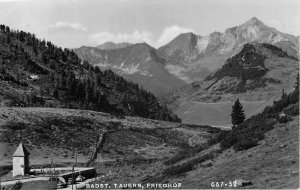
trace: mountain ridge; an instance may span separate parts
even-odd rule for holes
[[[168,63],[166,56],[152,47],[146,43],[137,43],[124,48],[109,50],[101,50],[96,48],[90,47],[82,47],[75,50],[75,51],[82,60],[87,60],[95,66],[98,66],[103,69],[111,69],[127,79],[136,82],[142,86],[146,89],[152,92],[157,95],[161,95],[166,92],[174,88],[178,85],[182,85],[185,83],[166,71],[165,67]]]
[[[245,44],[240,52],[226,60],[221,68],[204,79],[206,80],[193,82],[191,85],[165,96],[166,104],[177,114],[182,118],[183,122],[217,125],[226,125],[230,124],[230,120],[229,113],[234,100],[238,98],[244,102],[243,104],[245,111],[249,116],[260,111],[271,103],[279,98],[283,91],[290,92],[294,87],[296,77],[299,72],[299,61],[282,50],[276,46],[264,43],[252,43]]]
[[[268,26],[255,17],[254,17],[240,25],[232,27],[226,29],[224,33],[218,32],[213,32],[206,36],[202,36],[191,33],[180,34],[167,44],[160,47],[159,50],[165,53],[170,57],[171,63],[177,66],[178,70],[175,72],[179,78],[181,74],[190,79],[189,81],[202,80],[208,76],[207,72],[200,72],[203,71],[207,71],[212,72],[221,67],[225,60],[239,52],[244,44],[254,42],[265,43],[269,43],[282,49],[291,56],[298,58],[299,56],[299,39],[295,36],[283,33],[274,28]],[[190,40],[191,36],[192,36],[194,40]],[[183,45],[179,45],[177,44],[185,44]]]
[[[131,45],[133,45],[133,44],[126,42],[116,43],[109,41],[107,42],[106,42],[102,44],[95,46],[97,48],[107,50],[118,49],[127,47]]]

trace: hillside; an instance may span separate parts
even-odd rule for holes
[[[239,185],[238,187],[249,185],[248,188],[295,188],[299,187],[299,95],[299,76],[297,79],[294,90],[287,94],[283,94],[279,101],[274,101],[273,105],[266,107],[262,112],[251,117],[229,131],[225,131],[218,137],[217,144],[198,153],[194,154],[192,158],[189,157],[174,163],[162,173],[152,177],[152,179],[171,182],[179,181],[186,185],[185,188],[213,188],[212,182],[220,184],[223,182],[224,188],[231,188],[224,185],[232,183],[236,180],[251,181],[244,185]]]
[[[118,118],[112,115],[100,112],[51,108],[0,108],[1,148],[1,163],[2,168],[6,170],[10,168],[11,162],[11,155],[14,149],[20,141],[26,144],[31,153],[31,165],[36,167],[47,166],[53,158],[56,166],[62,166],[74,164],[77,149],[79,165],[94,165],[101,174],[112,174],[101,179],[101,183],[115,183],[122,184],[128,182],[135,183],[141,183],[145,186],[149,183],[181,183],[183,188],[211,188],[212,182],[223,182],[228,184],[240,179],[250,181],[249,188],[299,188],[299,81],[291,93],[283,95],[280,100],[267,108],[260,114],[254,116],[232,130],[224,131],[207,126],[188,125],[133,117]],[[281,118],[282,112],[286,115]]]
[[[128,166],[133,165],[140,169],[134,171],[140,172],[144,169],[139,167],[139,163],[150,168],[152,163],[159,163],[171,157],[179,151],[188,147],[202,145],[211,139],[216,138],[221,131],[218,129],[207,126],[192,126],[170,122],[154,120],[136,117],[127,117],[121,118],[107,113],[84,110],[49,108],[14,108],[0,107],[0,159],[1,173],[7,169],[11,168],[12,160],[12,155],[19,143],[23,141],[30,153],[30,162],[32,166],[39,167],[48,165],[53,160],[56,166],[68,166],[75,163],[77,152],[78,154],[77,159],[80,166],[90,165],[98,165],[97,169],[99,173],[104,173],[109,170],[112,172],[122,168],[118,164],[124,164]],[[102,170],[99,166],[107,168]],[[126,171],[132,171],[132,168]]]
[[[243,188],[260,189],[270,188],[277,189],[294,189],[299,188],[299,122],[299,117],[295,117],[293,121],[289,123],[276,125],[273,130],[269,131],[266,135],[266,139],[260,142],[260,145],[247,150],[239,152],[235,152],[231,149],[225,151],[212,160],[195,166],[195,170],[189,172],[181,176],[175,176],[170,179],[168,179],[169,183],[182,183],[185,188],[191,189],[195,188],[210,189],[213,181],[216,186],[216,182],[223,183],[223,188]],[[247,181],[251,181],[252,185],[244,187],[230,187],[229,183],[239,179],[242,179]],[[228,187],[225,187],[224,183],[228,184]]]
[[[188,81],[202,80],[212,72],[221,67],[225,60],[236,54],[240,51],[244,44],[255,42],[272,44],[284,50],[290,56],[298,58],[299,54],[299,38],[291,35],[282,33],[274,28],[268,26],[258,19],[254,17],[241,25],[226,29],[224,33],[218,32],[213,32],[206,36],[202,36],[191,33],[187,33],[181,34],[165,45],[159,48],[159,50],[169,56],[171,61],[172,66],[168,66],[168,70],[179,78],[184,78]]]
[[[183,149],[170,158],[161,163],[159,162],[152,164],[152,169],[145,167],[144,171],[137,171],[131,174],[123,170],[123,166],[121,165],[122,171],[112,177],[102,180],[102,182],[113,183],[130,181],[139,182],[141,181],[145,188],[149,183],[162,184],[175,184],[181,183],[181,189],[204,189],[227,188],[225,189],[242,188],[258,189],[267,188],[286,188],[290,189],[299,187],[299,86],[295,85],[295,90],[288,94],[285,94],[277,101],[272,105],[266,108],[259,114],[253,116],[231,130],[221,132],[218,138],[213,139],[204,146]]]
[[[37,39],[34,34],[27,33],[23,31],[12,30],[7,26],[1,25],[0,32],[0,106],[32,106],[53,107],[74,108],[109,112],[121,115],[127,115],[138,116],[155,119],[159,119],[173,121],[180,121],[179,118],[164,106],[160,104],[154,95],[141,88],[136,84],[128,81],[109,70],[103,72],[97,67],[93,67],[86,61],[82,64],[77,55],[71,50],[59,48],[48,41]]]
[[[246,44],[240,52],[234,56],[228,59],[222,67],[217,71],[205,79],[206,81],[215,80],[209,87],[205,88],[211,92],[224,92],[239,93],[267,86],[267,83],[275,85],[279,83],[286,84],[290,81],[284,81],[284,78],[282,69],[277,62],[284,63],[285,71],[284,69],[284,74],[293,75],[297,72],[297,64],[298,60],[293,58],[289,56],[283,51],[279,48],[275,46],[268,44],[263,43],[261,44]]]
[[[226,125],[230,124],[230,119],[229,114],[234,101],[237,97],[241,100],[248,117],[260,111],[265,107],[272,104],[273,100],[277,100],[281,96],[282,90],[289,92],[293,89],[298,71],[299,67],[298,61],[277,47],[269,44],[261,43],[253,43],[249,44],[245,44],[239,53],[226,60],[223,66],[215,72],[208,76],[205,80],[192,83],[190,87],[186,87],[166,97],[165,99],[171,109],[182,118],[183,122],[193,123],[197,123],[215,125]]]
[[[147,90],[159,96],[171,90],[184,84],[184,82],[171,74],[164,67],[169,63],[165,56],[158,51],[144,42],[139,44],[134,44],[123,48],[105,49],[101,49],[90,47],[82,47],[74,50],[77,54],[82,60],[86,60],[92,64],[92,65],[97,66],[103,70],[107,69],[111,69],[128,80],[132,81],[138,84]]]

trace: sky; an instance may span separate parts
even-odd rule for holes
[[[107,41],[136,43],[145,42],[157,48],[167,43],[181,33],[192,32],[203,36],[215,31],[223,32],[228,28],[240,25],[253,17],[256,17],[267,25],[274,27],[280,31],[285,33],[300,36],[300,0],[47,0],[0,0],[0,23],[8,26],[14,29],[22,30],[28,32],[35,33],[38,38],[44,39],[64,48],[77,48],[83,46],[97,46]]]

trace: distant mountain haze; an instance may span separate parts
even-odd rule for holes
[[[125,42],[121,43],[107,42],[106,42],[102,44],[95,47],[97,48],[105,50],[109,50],[123,48],[127,47],[133,44]]]
[[[268,43],[276,46],[280,48],[290,56],[295,57],[299,57],[299,37],[283,33],[274,28],[268,26],[255,17],[240,25],[226,29],[224,33],[218,32],[213,32],[206,36],[202,36],[191,33],[182,33],[165,45],[157,49],[154,48],[145,43],[136,44],[107,42],[101,45],[94,47],[82,47],[75,50],[79,57],[88,61],[92,64],[104,69],[110,68],[126,78],[135,82],[157,95],[161,95],[176,89],[185,84],[203,80],[222,66],[226,60],[239,52],[245,44],[253,42]]]

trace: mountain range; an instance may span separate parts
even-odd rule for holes
[[[218,32],[213,32],[206,36],[202,36],[191,33],[184,33],[179,35],[165,45],[157,49],[154,48],[145,43],[132,45],[128,43],[117,44],[110,42],[94,47],[81,47],[74,50],[80,58],[88,61],[92,64],[104,69],[111,68],[124,77],[139,84],[157,95],[161,95],[185,84],[189,84],[195,81],[203,80],[222,66],[226,60],[238,53],[242,49],[245,44],[253,42],[272,44],[280,48],[292,57],[298,58],[299,54],[299,37],[283,33],[274,28],[268,26],[255,17],[240,25],[226,29],[224,33]]]
[[[167,44],[158,49],[168,55],[172,61],[174,67],[169,67],[169,71],[180,78],[185,79],[183,78],[190,79],[188,81],[193,81],[206,78],[205,77],[209,74],[222,66],[222,65],[226,60],[240,51],[244,44],[252,42],[267,43],[280,47],[290,55],[298,58],[299,48],[299,38],[291,35],[285,34],[273,28],[266,25],[255,17],[241,25],[226,29],[225,33],[213,32],[206,36],[202,36],[190,33],[181,34]]]
[[[228,181],[229,187],[260,189],[265,188],[294,188],[299,187],[299,140],[299,61],[292,40],[288,35],[281,41],[267,38],[268,34],[248,41],[237,38],[238,42],[217,45],[210,41],[200,53],[197,39],[202,38],[193,34],[182,34],[162,48],[156,49],[145,43],[133,44],[126,43],[116,44],[111,42],[95,47],[82,47],[74,51],[60,48],[48,41],[38,39],[34,34],[12,29],[4,25],[0,25],[0,153],[1,186],[6,189],[23,186],[29,189],[40,189],[42,183],[50,189],[44,181],[27,181],[19,176],[12,178],[11,173],[14,164],[11,157],[19,142],[25,143],[30,153],[31,167],[43,173],[32,172],[37,177],[43,175],[43,179],[49,181],[45,173],[49,173],[48,168],[66,167],[66,172],[70,166],[83,167],[93,167],[100,178],[91,178],[96,184],[120,184],[119,189],[130,188],[129,181],[137,182],[148,188],[149,184],[170,184],[176,188],[181,184],[183,189],[221,187],[219,180]],[[231,128],[230,119],[231,105],[238,97],[247,117],[243,122]],[[159,95],[165,92],[172,92],[160,99],[142,88],[148,89]],[[214,57],[225,62],[212,64],[213,68],[208,63]],[[112,69],[128,79],[138,82],[142,87],[114,73]],[[262,25],[257,19],[253,18],[248,22]],[[194,71],[191,76],[188,69],[194,67]],[[207,61],[207,65],[194,66],[203,62]],[[181,86],[180,90],[172,89]],[[86,172],[79,175],[90,175]],[[231,129],[225,129],[227,124]]]
[[[161,95],[164,93],[171,91],[175,87],[183,85],[185,82],[170,73],[169,73],[166,67],[169,63],[167,57],[163,53],[156,49],[145,43],[138,43],[125,47],[121,48],[109,49],[100,49],[97,47],[83,47],[74,50],[77,54],[82,60],[86,60],[93,65],[105,69],[111,69],[128,80],[135,82],[142,86],[143,88],[152,92],[156,95]],[[115,44],[115,48],[119,45]],[[103,44],[102,47],[106,47]]]
[[[242,102],[247,118],[262,111],[266,106],[271,105],[273,101],[279,99],[282,95],[282,91],[289,92],[293,90],[299,70],[299,61],[295,58],[290,56],[280,48],[270,44],[253,42],[243,46],[242,50],[237,54],[226,60],[220,69],[206,77],[205,80],[193,82],[190,86],[184,87],[168,96],[165,96],[165,100],[171,109],[186,123],[197,123],[217,125],[230,125],[230,113],[234,102],[238,97]]]
[[[111,50],[114,49],[124,48],[133,44],[125,42],[121,43],[108,42],[104,42],[106,43],[96,46],[96,48],[103,49]]]
[[[283,33],[272,27],[268,26],[258,19],[254,17],[240,25],[226,29],[224,33],[218,32],[213,32],[206,36],[201,36],[190,32],[180,34],[168,43],[157,49],[145,43],[124,46],[115,44],[105,48],[107,43],[101,45],[102,49],[95,47],[82,47],[74,50],[81,59],[89,61],[92,65],[96,65],[103,69],[111,68],[126,79],[136,82],[144,88],[161,97],[164,102],[185,122],[218,125],[226,125],[230,123],[228,112],[230,112],[232,101],[237,98],[241,99],[249,116],[260,111],[266,106],[271,104],[273,100],[279,97],[283,88],[287,91],[291,90],[298,72],[299,44],[299,37]],[[218,115],[217,120],[214,113]]]

